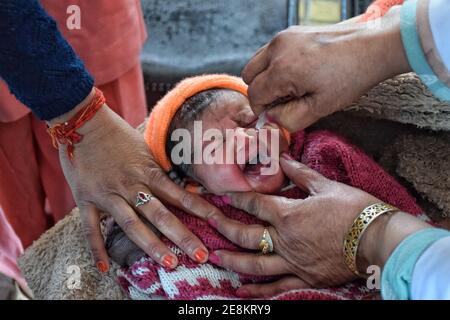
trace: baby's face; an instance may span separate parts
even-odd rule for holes
[[[250,108],[248,99],[243,95],[234,91],[224,90],[223,94],[217,99],[215,103],[207,108],[201,117],[203,134],[209,129],[219,129],[223,136],[223,140],[217,149],[217,141],[213,149],[224,151],[218,153],[219,157],[223,153],[223,162],[207,164],[202,160],[202,164],[193,164],[193,171],[196,178],[209,192],[220,195],[229,192],[238,192],[253,191],[263,193],[274,193],[280,190],[285,182],[285,176],[280,167],[278,161],[280,153],[288,150],[288,142],[276,124],[267,124],[261,129],[266,129],[267,133],[263,136],[255,128],[257,117]],[[249,162],[255,163],[254,158],[265,154],[271,158],[269,165],[266,157],[265,164],[250,164]],[[227,144],[227,129],[232,129],[236,135],[232,144]],[[193,148],[201,148],[202,152],[214,141],[205,141],[201,144],[194,144]],[[225,148],[229,148],[234,156],[234,161],[230,162],[226,155]],[[270,148],[273,142],[278,143],[279,148]],[[237,139],[241,139],[245,143],[237,143]],[[252,144],[259,147],[248,147]],[[270,138],[272,134],[276,140]],[[275,152],[279,154],[270,154]]]

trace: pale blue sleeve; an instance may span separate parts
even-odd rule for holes
[[[412,299],[411,287],[413,279],[413,275],[416,264],[424,253],[435,243],[443,238],[450,237],[450,232],[446,230],[435,228],[427,228],[411,235],[404,239],[393,252],[387,261],[382,271],[381,284],[381,291],[383,299],[390,300],[408,300]],[[424,285],[433,288],[433,282]],[[450,259],[449,255],[441,259]],[[441,274],[436,274],[437,278]]]
[[[450,69],[450,0],[431,0],[429,4],[429,21],[435,44],[444,64],[448,72]]]
[[[446,237],[439,240],[433,244],[421,255],[414,268],[411,285],[411,298],[414,300],[450,300],[450,237]]]
[[[411,68],[416,72],[423,82],[435,96],[444,101],[450,101],[450,0],[407,0],[401,8],[401,34],[404,48]]]

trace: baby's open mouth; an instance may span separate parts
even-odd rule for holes
[[[261,173],[261,169],[264,168],[269,168],[271,164],[270,159],[270,157],[265,157],[264,161],[262,161],[262,160],[259,154],[254,158],[249,161],[244,165],[242,169],[245,175],[260,175]]]

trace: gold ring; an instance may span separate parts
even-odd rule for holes
[[[273,242],[269,232],[267,228],[264,228],[264,231],[261,240],[259,244],[259,248],[262,254],[265,255],[269,254],[273,252]]]

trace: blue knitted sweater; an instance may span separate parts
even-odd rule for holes
[[[71,47],[58,30],[55,22],[44,10],[36,0],[0,0],[0,77],[6,81],[11,91],[20,101],[31,109],[39,118],[46,120],[56,117],[69,111],[86,98],[93,86],[93,79]]]

